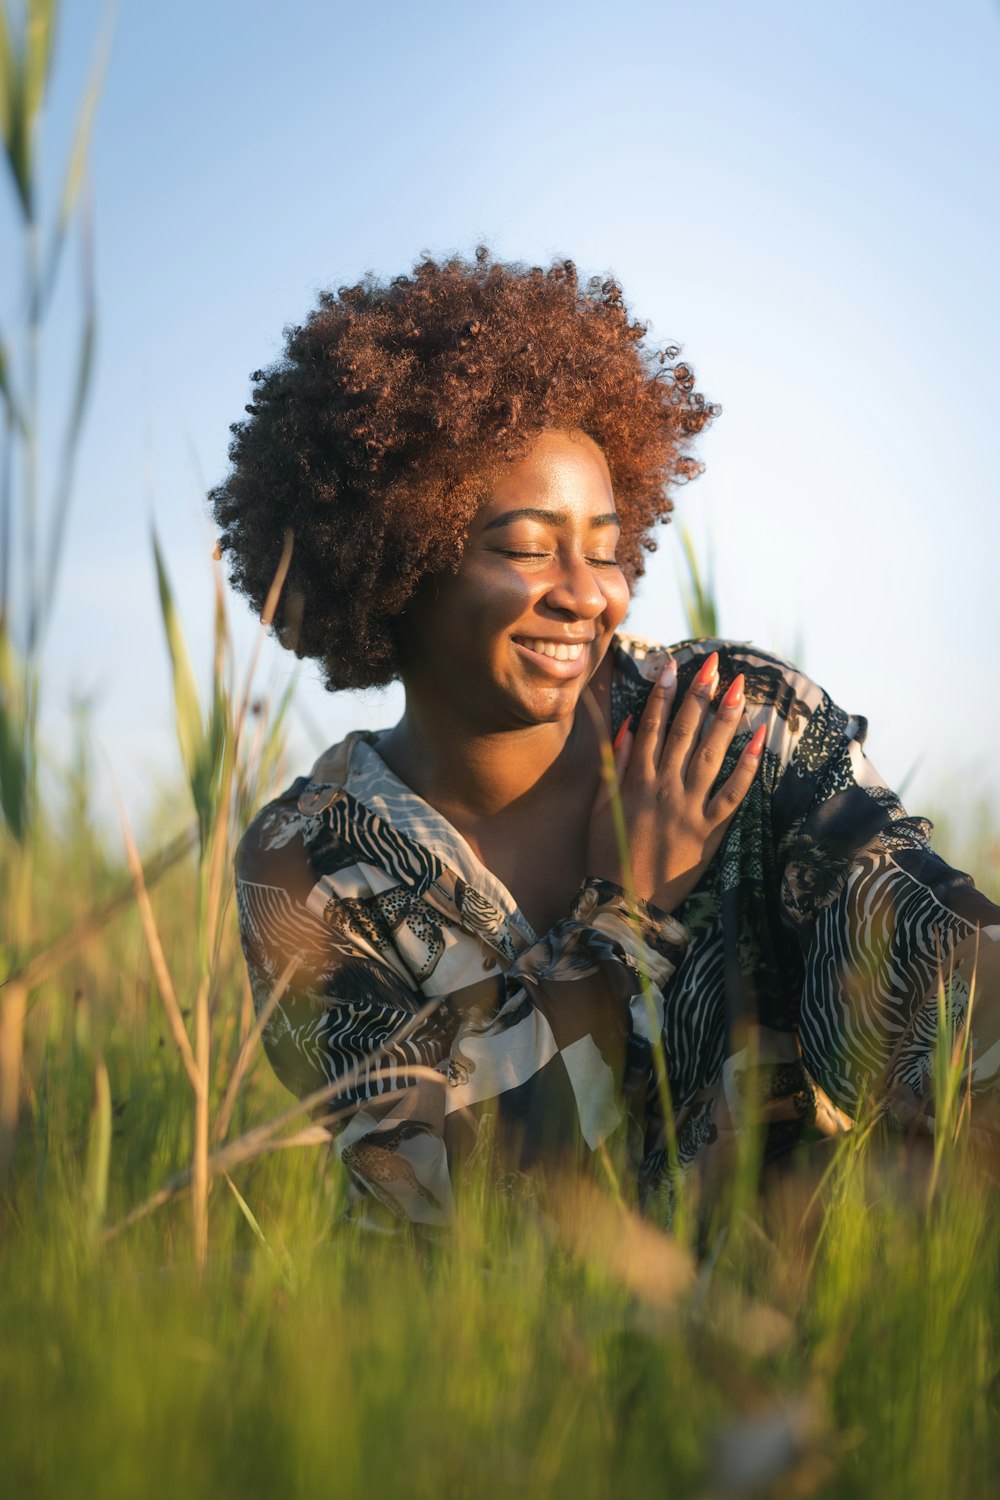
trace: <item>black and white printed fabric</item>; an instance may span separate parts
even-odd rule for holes
[[[761,770],[701,883],[671,916],[601,880],[586,879],[565,919],[536,935],[510,894],[444,818],[398,779],[379,756],[377,734],[355,731],[256,817],[236,855],[241,935],[258,1013],[282,978],[292,977],[263,1034],[277,1077],[300,1097],[345,1079],[321,1114],[339,1114],[338,1149],[361,1199],[421,1225],[448,1223],[461,1164],[488,1154],[507,1182],[551,1162],[580,1162],[609,1142],[623,1146],[644,1211],[665,1221],[672,1201],[671,1156],[709,1182],[749,1111],[764,1125],[769,1158],[811,1133],[837,1134],[871,1101],[901,1127],[932,1130],[935,1039],[943,985],[954,1035],[971,1034],[969,1084],[978,1128],[996,1129],[1000,1095],[1000,909],[930,850],[928,822],[909,816],[864,755],[865,721],[840,710],[814,682],[749,644],[703,640],[665,648],[623,634],[614,642],[613,730],[642,707],[668,651],[679,669],[678,703],[706,654],[719,650],[721,692],[743,671],[747,711],[721,776],[760,723],[767,731]],[[661,1039],[670,1093],[656,1085],[653,1046]],[[667,1096],[674,1120],[668,1132],[661,1105]]]

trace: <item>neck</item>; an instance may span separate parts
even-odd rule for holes
[[[427,704],[408,691],[404,718],[378,742],[379,753],[398,777],[455,823],[469,825],[504,813],[528,815],[566,786],[579,787],[583,767],[598,772],[598,735],[586,703],[580,701],[574,716],[549,723],[527,725],[498,732],[478,729],[450,705]],[[610,658],[604,659],[588,688],[607,733],[610,726]]]

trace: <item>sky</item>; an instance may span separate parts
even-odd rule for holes
[[[321,289],[407,271],[422,251],[470,253],[483,240],[502,258],[539,263],[569,255],[585,274],[613,272],[654,341],[676,340],[722,414],[699,441],[705,475],[678,493],[677,517],[713,568],[722,633],[792,657],[847,709],[868,717],[870,758],[912,805],[981,788],[1000,799],[997,763],[1000,522],[998,518],[1000,9],[988,0],[701,1],[473,5],[233,0],[122,0],[93,138],[91,172],[99,325],[97,363],[46,657],[45,731],[55,758],[66,749],[73,698],[91,701],[104,804],[112,772],[140,826],[178,763],[149,537],[156,522],[195,660],[209,673],[214,536],[204,492],[226,472],[229,424],[242,417],[251,371],[280,357],[283,328],[305,318]],[[88,0],[65,4],[41,151],[51,203],[104,11]],[[328,695],[308,662],[300,665],[289,774],[350,729],[394,723],[402,692]],[[666,528],[631,607],[629,628],[666,642],[684,638],[678,525]],[[78,256],[70,246],[44,347],[47,434],[42,451],[54,454],[80,311]],[[0,195],[0,316],[16,329],[19,254],[12,192]],[[261,679],[280,688],[297,665],[269,645]],[[245,658],[256,630],[247,604],[231,595],[233,623]]]

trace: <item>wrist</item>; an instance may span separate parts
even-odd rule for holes
[[[671,914],[602,874],[587,875],[573,906],[571,916],[595,928],[618,943],[628,958],[655,983],[661,986],[673,973],[690,941],[688,930]]]

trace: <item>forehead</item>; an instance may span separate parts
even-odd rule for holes
[[[494,481],[476,517],[476,526],[486,526],[513,510],[549,510],[577,517],[604,515],[615,512],[613,489],[607,463],[599,446],[583,432],[544,432],[535,441],[526,458],[502,471]]]

